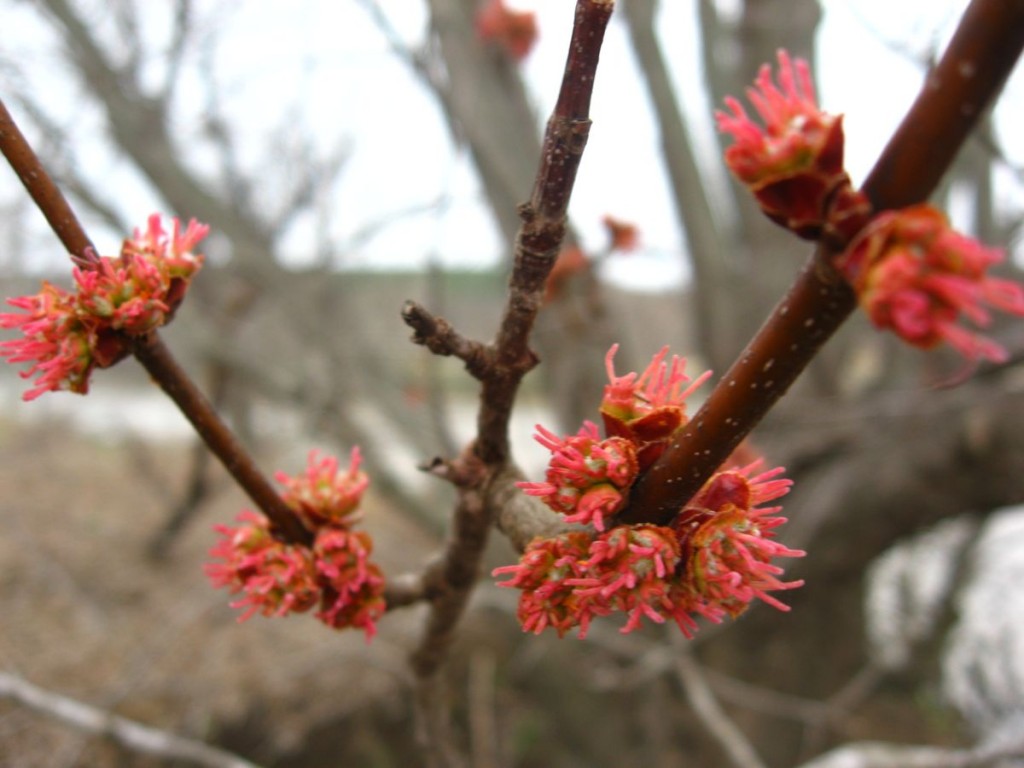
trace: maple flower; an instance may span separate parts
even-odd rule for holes
[[[82,309],[108,322],[111,328],[133,335],[141,335],[167,322],[184,296],[188,283],[204,262],[204,257],[192,251],[208,231],[208,227],[191,220],[183,233],[179,220],[173,219],[173,231],[169,237],[164,229],[159,214],[149,216],[147,229],[143,232],[136,230],[133,237],[123,242],[121,252],[118,258],[103,257],[86,268],[77,267],[73,270]]]
[[[626,633],[638,629],[644,616],[657,623],[664,623],[666,616],[678,617],[670,598],[670,588],[676,566],[680,558],[680,546],[672,529],[652,525],[618,526],[599,536],[591,543],[584,576],[571,580],[579,597],[601,605],[604,614],[616,610],[627,614],[628,620],[620,631]],[[687,624],[680,623],[685,633],[689,628]]]
[[[362,516],[357,508],[369,483],[367,475],[360,470],[361,452],[357,446],[351,450],[349,468],[342,473],[337,458],[330,456],[319,457],[318,452],[314,450],[309,453],[305,473],[294,476],[281,472],[275,473],[275,479],[285,487],[281,497],[299,516],[308,529],[315,530],[324,524],[348,528]]]
[[[238,519],[245,524],[236,528],[215,526],[224,538],[210,551],[210,555],[225,562],[206,565],[206,572],[214,586],[246,593],[233,607],[249,607],[242,620],[258,611],[267,616],[279,616],[291,612],[305,612],[319,605],[315,617],[331,628],[363,628],[368,642],[376,632],[376,622],[387,609],[384,597],[385,580],[379,567],[370,560],[373,544],[369,534],[349,529],[359,516],[354,512],[369,481],[359,469],[361,455],[357,447],[352,451],[349,469],[343,473],[334,457],[320,458],[316,451],[310,452],[305,473],[293,477],[279,472],[276,477],[286,487],[281,496],[314,535],[312,546],[303,543],[287,544],[276,539],[266,518],[246,510]]]
[[[122,256],[139,258],[156,266],[169,278],[187,279],[193,276],[203,263],[203,256],[194,252],[195,247],[209,233],[209,226],[191,219],[183,230],[177,217],[172,220],[172,231],[169,237],[163,226],[160,214],[153,214],[148,218],[146,231],[135,230],[133,237],[125,240],[122,246]]]
[[[525,630],[539,633],[550,626],[561,636],[576,626],[582,639],[594,618],[620,612],[628,616],[620,631],[627,633],[642,627],[644,617],[658,624],[673,619],[687,638],[697,632],[697,616],[718,624],[726,616],[738,617],[756,598],[785,612],[790,609],[770,593],[800,587],[803,581],[783,581],[783,569],[771,561],[778,557],[800,557],[806,554],[775,541],[775,529],[786,521],[776,513],[782,508],[761,506],[788,493],[791,483],[778,468],[760,472],[760,459],[742,467],[717,472],[667,527],[644,524],[616,527],[592,535],[578,530],[547,539],[539,537],[531,542],[517,564],[493,570],[494,575],[511,574],[511,579],[498,585],[521,589],[518,616]]]
[[[639,245],[639,230],[635,224],[618,219],[610,215],[604,215],[601,220],[609,236],[609,250],[618,250],[624,252],[630,252],[636,250]]]
[[[539,634],[550,626],[561,636],[575,627],[580,627],[579,637],[585,637],[592,619],[609,611],[602,601],[583,599],[578,593],[574,581],[585,574],[585,561],[591,539],[586,532],[572,531],[550,538],[536,537],[527,547],[517,564],[497,568],[492,571],[492,576],[511,575],[509,580],[497,584],[501,587],[517,588],[521,590],[517,616],[524,631]]]
[[[983,357],[1000,363],[1008,356],[999,344],[959,325],[963,318],[982,328],[990,324],[991,316],[986,306],[1017,315],[1024,315],[1024,287],[1014,282],[989,276],[987,270],[1004,259],[1001,250],[989,248],[951,228],[945,214],[930,205],[920,204],[897,211],[886,211],[873,218],[848,247],[836,264],[858,294],[859,303],[877,327],[890,329],[910,344],[926,349],[947,343],[970,360]]]
[[[246,609],[237,620],[245,621],[257,612],[265,616],[282,616],[294,612],[306,612],[316,605],[321,593],[310,551],[301,545],[286,545],[272,536],[268,520],[255,512],[245,510],[237,518],[241,525],[235,528],[220,524],[214,527],[223,537],[209,552],[210,556],[224,562],[206,564],[205,571],[214,587],[227,587],[232,594],[243,592],[243,597],[232,603],[230,607]]]
[[[786,51],[780,50],[778,54],[778,85],[774,82],[770,67],[764,64],[747,96],[763,122],[763,127],[752,120],[740,102],[731,96],[724,99],[728,112],[718,111],[715,116],[719,130],[732,136],[736,142],[725,151],[725,160],[733,174],[752,191],[765,214],[802,237],[816,240],[830,217],[830,205],[837,199],[842,210],[837,216],[844,219],[851,209],[866,206],[863,196],[853,191],[843,166],[844,144],[842,117],[822,112],[817,105],[808,63],[801,59],[792,60]]]
[[[476,32],[482,40],[492,42],[504,49],[507,54],[517,61],[521,61],[530,53],[538,37],[538,28],[535,13],[516,11],[508,8],[503,0],[489,0],[488,4],[480,9],[476,17]]]
[[[760,461],[743,468],[716,473],[671,523],[682,546],[685,565],[682,580],[706,609],[718,610],[734,617],[745,611],[755,597],[784,612],[790,609],[768,592],[797,588],[803,584],[802,580],[785,582],[780,579],[783,569],[770,561],[777,557],[802,557],[806,553],[785,546],[774,539],[774,529],[786,522],[786,518],[776,514],[782,507],[761,507],[756,505],[778,498],[788,492],[791,481],[778,477],[784,470],[778,468],[752,476]]]
[[[28,401],[47,391],[66,390],[86,394],[92,369],[110,367],[129,353],[128,342],[123,335],[140,336],[166,323],[183,298],[189,282],[202,263],[203,255],[192,253],[195,246],[205,235],[209,228],[192,220],[183,231],[175,218],[171,237],[164,232],[159,215],[152,215],[145,233],[136,232],[134,239],[125,240],[119,257],[100,257],[73,267],[74,294],[45,282],[39,294],[9,299],[7,303],[25,312],[0,314],[0,328],[19,328],[24,338],[0,343],[0,354],[12,363],[29,362],[34,365],[21,375],[25,378],[38,374],[37,385],[22,396]]]
[[[19,373],[23,380],[38,375],[34,386],[22,395],[23,400],[30,401],[46,392],[64,389],[83,394],[88,391],[89,377],[94,366],[88,331],[76,315],[74,295],[44,280],[39,294],[8,299],[7,303],[24,313],[0,313],[0,327],[20,330],[22,337],[0,343],[0,355],[12,364],[33,363],[28,370]]]
[[[620,526],[592,538],[585,532],[573,531],[551,538],[538,537],[530,543],[517,564],[494,569],[493,575],[511,574],[512,578],[498,586],[518,588],[521,592],[517,615],[524,630],[537,634],[552,626],[561,638],[571,629],[579,627],[578,638],[584,639],[594,618],[618,612],[626,614],[627,620],[619,631],[626,633],[639,629],[645,617],[658,624],[673,619],[688,638],[698,629],[693,615],[702,615],[715,622],[720,622],[725,611],[708,603],[694,589],[685,587],[679,580],[680,545],[673,528],[646,525]]]
[[[624,490],[635,480],[638,469],[636,450],[629,441],[618,437],[601,439],[595,424],[587,421],[575,436],[561,438],[538,424],[535,439],[552,453],[544,483],[522,482],[517,484],[527,494],[540,497],[551,509],[565,515],[566,522],[586,524],[592,523],[598,531],[604,531],[605,519],[617,513],[625,504]]]
[[[168,286],[154,264],[136,258],[116,259],[101,257],[90,269],[73,268],[73,275],[77,288],[78,309],[102,321],[107,328],[135,335],[141,335],[163,324],[171,308],[166,302]]]
[[[640,374],[632,372],[619,377],[615,372],[613,360],[619,345],[613,344],[606,356],[606,368],[610,383],[605,387],[600,409],[606,431],[609,435],[624,437],[637,446],[640,469],[646,469],[662,452],[666,440],[680,427],[686,423],[685,401],[712,373],[706,372],[693,381],[684,373],[686,360],[674,355],[667,363],[668,346],[664,347],[654,355],[648,367]]]
[[[317,533],[313,551],[322,592],[320,609],[315,616],[335,630],[350,627],[363,628],[368,642],[376,632],[375,622],[383,615],[386,607],[383,595],[385,580],[378,566],[368,560],[372,550],[372,541],[366,533],[346,530],[342,528],[325,527]]]

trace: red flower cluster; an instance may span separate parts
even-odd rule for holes
[[[544,483],[520,483],[520,487],[528,494],[540,497],[552,510],[565,514],[567,522],[592,523],[599,532],[605,530],[604,517],[613,515],[625,505],[624,493],[635,479],[638,469],[636,450],[628,440],[616,437],[601,440],[595,424],[586,422],[577,435],[561,439],[538,424],[536,440],[553,452]]]
[[[22,396],[29,401],[46,392],[64,389],[86,394],[92,369],[112,366],[127,354],[126,336],[141,336],[169,321],[184,296],[189,283],[203,263],[203,255],[192,252],[209,228],[192,219],[183,232],[176,218],[170,236],[163,228],[159,215],[152,215],[145,232],[136,231],[133,238],[124,241],[119,257],[104,257],[72,269],[76,290],[73,294],[45,281],[39,294],[9,299],[7,303],[23,312],[0,314],[0,328],[18,328],[24,337],[0,343],[0,354],[11,363],[33,363],[21,376],[26,379],[37,375],[35,386]]]
[[[319,459],[315,451],[310,454],[306,473],[293,477],[278,472],[277,478],[285,487],[282,497],[315,536],[313,547],[285,543],[275,538],[265,517],[247,510],[238,515],[239,527],[215,526],[223,537],[210,551],[211,557],[224,562],[207,564],[206,573],[215,587],[226,587],[233,593],[244,593],[231,607],[246,608],[238,620],[242,622],[258,612],[265,616],[282,616],[292,613],[304,613],[319,605],[316,617],[332,628],[362,627],[369,641],[376,632],[375,622],[385,611],[383,576],[378,566],[371,562],[372,541],[366,533],[350,530],[357,518],[356,509],[369,482],[359,469],[360,453],[355,447],[348,470],[342,473],[335,457]]]
[[[985,358],[1001,363],[1007,354],[998,344],[957,324],[963,317],[982,328],[990,324],[989,307],[1024,316],[1024,287],[986,275],[989,267],[1002,261],[1002,254],[954,231],[943,214],[928,204],[872,215],[867,197],[853,189],[843,166],[844,141],[840,117],[821,112],[816,105],[808,65],[779,51],[779,86],[765,64],[747,95],[763,121],[763,128],[751,120],[736,98],[725,99],[731,114],[717,112],[718,127],[736,140],[724,155],[733,174],[748,186],[767,215],[804,238],[826,238],[841,254],[834,263],[858,294],[860,304],[877,327],[890,329],[911,345],[929,349],[946,342],[970,360]]]
[[[1024,315],[1024,288],[1018,284],[986,275],[988,268],[1003,261],[1003,254],[953,230],[942,212],[925,203],[897,211],[887,211],[876,216],[857,236],[838,261],[838,267],[857,292],[860,303],[876,326],[890,329],[910,344],[927,349],[946,342],[969,359],[984,357],[999,363],[1006,359],[1006,351],[996,343],[957,324],[962,316],[982,328],[992,321],[985,305],[1017,315]]]
[[[647,469],[662,453],[669,437],[687,421],[685,400],[711,376],[710,370],[692,381],[685,373],[685,359],[674,355],[667,363],[668,346],[663,347],[653,358],[642,374],[631,372],[623,376],[616,376],[613,360],[619,346],[615,343],[608,351],[605,361],[609,383],[605,388],[599,409],[607,434],[624,438],[634,444],[638,454],[640,471]]]
[[[852,188],[843,164],[844,140],[841,117],[822,112],[818,107],[807,61],[800,59],[792,61],[786,51],[778,51],[779,85],[774,83],[769,65],[762,66],[753,88],[748,89],[748,97],[763,122],[763,127],[754,122],[737,99],[729,97],[724,101],[730,112],[716,112],[719,130],[731,134],[736,142],[725,153],[726,162],[733,174],[751,190],[766,216],[804,238],[817,239],[827,227],[849,236],[869,212],[866,199]]]
[[[522,12],[509,9],[502,0],[491,0],[478,11],[476,19],[477,33],[481,39],[498,45],[510,56],[517,61],[521,61],[530,53],[538,37],[538,30],[535,13],[531,12]]]
[[[538,538],[530,543],[518,564],[495,569],[494,575],[508,574],[512,577],[499,585],[521,589],[518,616],[525,630],[538,633],[551,626],[561,636],[575,627],[584,638],[594,618],[620,612],[628,616],[622,632],[638,629],[645,617],[659,624],[671,618],[689,638],[697,628],[696,615],[715,622],[742,613],[755,598],[781,609],[789,609],[768,593],[798,587],[803,583],[781,581],[781,568],[770,563],[774,557],[798,557],[805,554],[774,541],[774,530],[786,520],[774,514],[781,508],[760,506],[787,493],[791,482],[780,477],[781,469],[754,474],[759,461],[740,468],[719,471],[667,526],[642,525],[607,527],[605,523],[624,507],[630,486],[642,470],[660,454],[675,431],[686,423],[685,400],[706,376],[691,383],[683,372],[685,362],[675,356],[666,363],[667,348],[659,351],[643,374],[616,375],[611,361],[618,347],[613,346],[607,357],[609,380],[600,409],[611,437],[601,440],[595,425],[587,422],[577,435],[559,439],[538,425],[538,441],[553,452],[545,483],[520,483],[526,493],[540,497],[550,508],[565,515],[568,522],[592,523],[595,530],[575,530],[550,539]]]

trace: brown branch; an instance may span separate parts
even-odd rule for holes
[[[469,340],[459,334],[447,320],[435,316],[416,302],[407,300],[401,311],[403,321],[414,330],[413,343],[424,346],[436,355],[456,357],[464,362],[468,371],[476,378],[482,378],[490,361],[487,348],[479,342]]]
[[[71,255],[82,262],[87,263],[97,258],[96,251],[66,199],[42,165],[1,99],[0,100],[0,149],[56,235]]]
[[[550,538],[573,528],[564,522],[564,517],[554,512],[536,497],[524,494],[515,483],[524,479],[520,470],[513,465],[507,465],[494,475],[488,487],[487,502],[490,508],[497,510],[495,524],[517,551],[523,552],[534,537]]]
[[[443,583],[431,599],[425,632],[410,660],[418,680],[417,703],[421,736],[438,763],[453,764],[458,760],[452,752],[446,714],[439,719],[439,711],[448,709],[438,699],[438,671],[445,658],[479,572],[483,551],[499,510],[494,501],[507,497],[508,474],[503,472],[509,460],[508,430],[512,406],[522,378],[537,362],[527,340],[541,305],[544,283],[558,255],[566,229],[567,207],[590,127],[589,106],[604,32],[614,7],[613,0],[578,0],[573,31],[559,97],[546,129],[538,172],[530,200],[520,208],[521,225],[517,238],[506,307],[494,343],[474,349],[473,359],[483,363],[472,373],[483,382],[476,438],[457,460],[434,467],[434,473],[446,476],[459,488],[452,535],[438,567]],[[470,344],[419,307],[407,305],[403,315],[421,341],[442,354],[468,349]]]
[[[578,0],[574,25],[559,97],[546,129],[538,173],[530,201],[520,208],[522,223],[517,239],[508,300],[495,342],[486,348],[487,363],[474,373],[483,382],[477,439],[462,456],[444,468],[460,490],[452,537],[445,553],[443,571],[448,588],[434,599],[425,635],[413,658],[413,666],[422,678],[433,674],[440,665],[475,578],[496,510],[489,502],[487,488],[509,457],[508,428],[512,406],[522,378],[537,362],[527,342],[541,304],[544,283],[560,249],[565,230],[568,202],[589,130],[589,106],[603,35],[615,3],[605,0]],[[407,305],[404,317],[425,340],[439,331],[439,322],[419,307]],[[441,351],[467,347],[465,341],[454,342],[446,329],[436,344]]]
[[[666,522],[703,484],[786,391],[825,342],[856,308],[855,295],[828,263],[829,251],[820,246],[771,316],[684,429],[655,464],[635,485],[628,509],[621,515],[622,522]],[[992,0],[973,0],[944,54],[862,188],[876,210],[906,206],[928,198],[968,134],[998,92],[1024,47],[1024,4]]]
[[[569,200],[590,129],[589,108],[597,65],[606,26],[614,7],[614,0],[578,0],[566,66],[558,99],[546,127],[538,173],[530,201],[519,208],[522,222],[515,245],[514,264],[509,287],[509,297],[494,346],[495,367],[483,383],[482,404],[478,417],[477,455],[488,464],[495,465],[506,461],[509,455],[508,428],[512,405],[522,378],[537,362],[528,345],[528,338],[541,305],[545,281],[558,255],[566,230],[566,214]]]
[[[308,543],[312,540],[310,532],[304,528],[263,474],[258,470],[254,461],[175,359],[154,331],[145,337],[125,337],[124,342],[159,385],[172,399],[216,456],[258,507],[272,522],[278,534],[291,541]],[[55,233],[77,263],[87,266],[98,258],[96,251],[66,199],[45,169],[0,99],[0,148]]]
[[[153,333],[146,336],[133,338],[131,349],[136,358],[185,416],[210,450],[219,458],[225,468],[272,523],[276,533],[291,542],[312,544],[312,534],[285,503],[278,492],[257,466],[253,458],[217,414],[213,407],[195,384],[178,364],[157,334]]]
[[[863,189],[877,209],[900,208],[922,201],[931,194],[980,118],[998,94],[1017,61],[1024,45],[1024,4],[994,0],[973,0],[966,10],[944,54],[928,75],[920,93],[865,182]]]

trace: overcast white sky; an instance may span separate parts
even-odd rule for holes
[[[326,147],[347,136],[352,148],[329,227],[342,244],[370,220],[446,196],[450,202],[444,213],[407,218],[344,254],[345,263],[380,267],[417,265],[432,257],[454,265],[487,266],[500,258],[500,246],[466,157],[452,146],[432,98],[397,59],[366,14],[353,2],[327,4],[313,0],[267,0],[259,3],[227,4],[204,0],[196,6],[227,8],[217,74],[239,114],[253,116],[239,149],[254,161],[266,151],[266,132],[297,110]],[[598,220],[604,212],[635,221],[642,229],[645,252],[621,263],[620,280],[667,286],[685,274],[680,242],[658,156],[657,139],[621,23],[612,21],[602,58],[593,106],[594,125],[572,205],[574,220],[589,245],[600,248],[605,239]],[[827,110],[846,113],[848,164],[855,181],[861,179],[917,91],[922,73],[913,61],[947,38],[966,0],[827,0],[819,41],[821,99]],[[557,90],[572,18],[573,0],[513,0],[516,6],[538,12],[542,37],[524,67],[541,115],[547,115]],[[711,109],[699,89],[699,55],[693,20],[695,0],[664,0],[660,22],[685,107],[708,137]],[[47,64],[47,38],[28,3],[0,0],[6,24],[0,54]],[[140,221],[160,203],[111,154],[88,152],[85,161],[120,191],[132,221]],[[56,110],[81,126],[79,135],[87,137],[100,121],[76,103],[74,88],[57,74],[46,86]],[[383,3],[386,8],[403,7],[392,19],[413,46],[421,41],[426,17],[418,2]],[[313,222],[301,219],[287,242],[297,256],[307,251]],[[1007,111],[1019,115],[1024,91],[1020,75],[1010,83]],[[0,173],[0,200],[9,200],[16,191],[12,177]],[[1024,140],[1006,135],[1008,148],[1024,164]],[[154,35],[159,37],[161,5],[152,8]],[[104,24],[103,3],[95,2],[95,21]],[[115,248],[118,235],[100,245]],[[718,164],[718,158],[707,152],[706,162]]]

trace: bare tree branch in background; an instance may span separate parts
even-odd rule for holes
[[[225,751],[148,726],[45,690],[6,672],[0,672],[0,698],[11,699],[43,715],[57,720],[98,737],[108,738],[132,751],[169,760],[180,760],[207,768],[258,768],[255,764]]]
[[[764,764],[751,744],[721,707],[705,678],[699,664],[682,638],[673,635],[673,643],[677,654],[675,662],[676,674],[695,715],[700,719],[709,734],[716,740],[735,768],[766,768]]]

